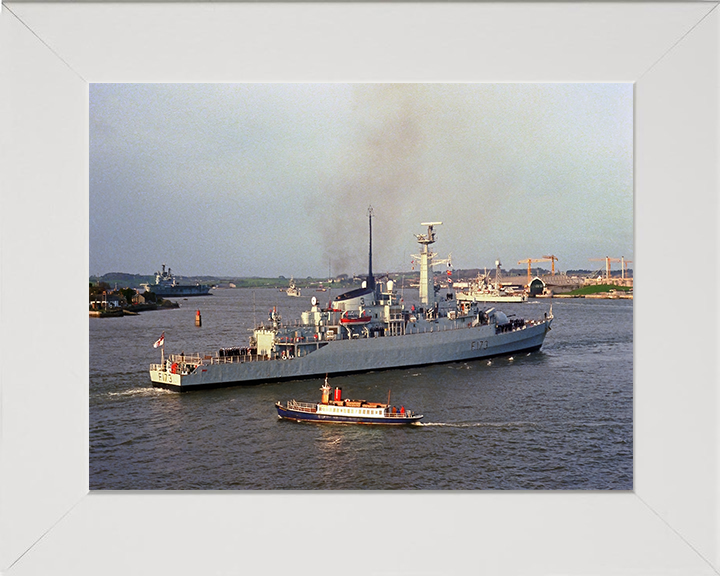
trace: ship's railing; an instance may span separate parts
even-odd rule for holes
[[[293,400],[289,400],[286,408],[299,411],[312,413],[316,412],[316,405],[311,403],[300,402]]]
[[[211,364],[227,364],[242,363],[256,361],[261,361],[266,359],[262,356],[247,354],[242,355],[237,355],[222,357],[213,356],[207,361]]]
[[[230,364],[250,362],[265,361],[270,360],[265,356],[250,354],[237,355],[222,357],[208,354],[204,355],[197,354],[189,355],[173,354],[168,356],[167,360],[171,363],[183,364],[194,367],[201,365],[226,364]],[[151,369],[163,371],[166,365],[161,364],[151,364]]]
[[[202,363],[202,357],[198,354],[185,355],[183,354],[171,354],[168,358],[170,362],[174,362],[195,365]]]
[[[225,357],[211,356],[205,356],[205,363],[210,364],[230,364],[252,362],[268,361],[272,359],[264,355],[250,354],[243,355],[237,355]]]
[[[508,324],[502,325],[496,325],[495,330],[496,334],[507,332],[512,332],[525,329],[527,326],[531,326],[535,325],[535,321],[529,321],[521,319],[512,319]]]

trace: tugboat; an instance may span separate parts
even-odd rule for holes
[[[552,306],[541,318],[529,320],[508,317],[494,308],[482,308],[478,302],[458,302],[451,292],[440,298],[435,294],[432,268],[436,255],[429,248],[436,240],[435,228],[442,222],[423,223],[428,233],[415,235],[421,247],[420,266],[419,305],[407,308],[391,280],[380,282],[372,274],[372,210],[369,210],[369,271],[364,286],[336,296],[325,309],[313,297],[310,310],[302,313],[300,321],[285,324],[275,307],[270,311],[268,322],[255,328],[247,346],[230,348],[235,352],[162,356],[161,363],[149,366],[152,385],[178,391],[255,383],[321,377],[326,374],[334,375],[471,360],[540,350],[553,319]]]
[[[322,393],[321,403],[300,402],[293,400],[288,401],[284,407],[279,401],[275,405],[279,418],[288,420],[329,423],[390,425],[407,424],[412,424],[420,421],[424,417],[407,410],[401,406],[400,410],[388,404],[347,399],[342,399],[342,388],[335,387],[332,399],[330,397],[331,389],[326,375],[324,384],[320,389]]]

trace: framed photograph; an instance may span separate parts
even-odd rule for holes
[[[0,214],[0,316],[6,360],[1,365],[3,467],[0,471],[0,570],[11,574],[217,573],[281,573],[289,569],[283,558],[309,558],[292,570],[313,574],[319,561],[324,570],[363,574],[716,574],[720,569],[717,408],[715,306],[701,272],[715,264],[718,175],[718,16],[716,3],[607,4],[603,3],[319,4],[194,3],[98,4],[8,2],[0,14],[0,131],[3,210]],[[637,293],[634,312],[634,419],[632,491],[352,491],[91,491],[89,476],[89,344],[85,291],[89,275],[89,172],[91,86],[128,83],[465,84],[500,83],[634,85],[634,265]],[[347,562],[354,549],[364,560]]]

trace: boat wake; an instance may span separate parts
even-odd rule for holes
[[[167,394],[173,394],[172,391],[150,386],[151,387],[134,388],[117,392],[109,392],[106,394],[110,397],[122,397],[145,396]]]
[[[419,422],[414,424],[415,426],[428,427],[439,427],[462,428],[488,427],[493,428],[507,428],[530,427],[538,426],[538,424],[534,422],[457,422],[453,423],[435,422]]]

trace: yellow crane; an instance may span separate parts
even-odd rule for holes
[[[556,256],[552,255],[545,255],[547,256],[543,256],[543,258],[550,259],[552,262],[552,273],[554,276],[555,272],[555,268],[554,265],[556,260],[557,262],[558,258]]]
[[[544,262],[551,261],[551,257],[542,257],[544,258],[534,259],[529,258],[524,260],[518,261],[518,265],[519,264],[527,263],[528,267],[528,272],[527,281],[528,287],[531,279],[531,267],[532,263],[539,262]],[[554,265],[553,269],[554,271]],[[553,263],[554,264],[554,260]]]

